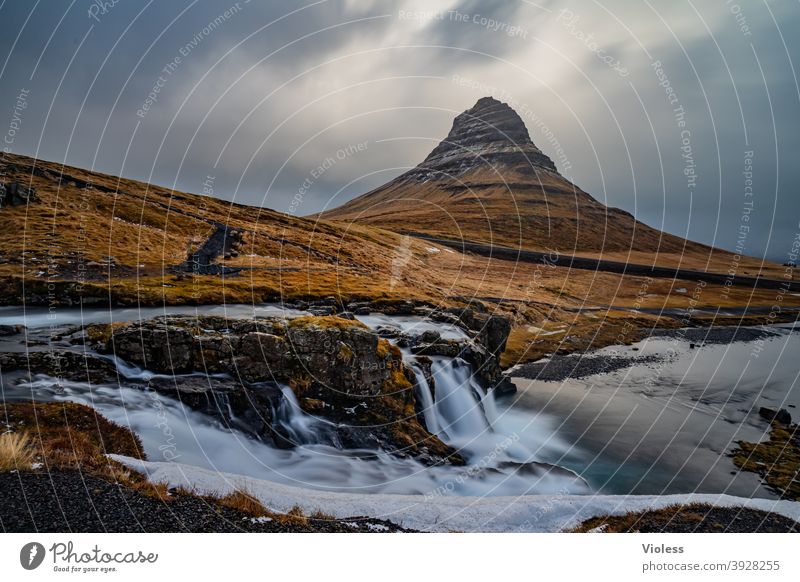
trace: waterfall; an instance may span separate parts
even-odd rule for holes
[[[480,401],[487,420],[490,426],[494,427],[498,419],[497,408],[493,393],[484,389],[472,376],[470,382],[473,389],[480,397]]]
[[[429,432],[437,435],[447,442],[456,442],[473,441],[488,433],[494,432],[492,428],[497,420],[497,410],[492,393],[483,389],[473,376],[471,366],[463,360],[438,357],[433,359],[431,370],[435,387],[435,398],[428,381],[418,364],[408,361],[414,371],[416,379],[416,395],[422,407],[423,416]]]
[[[229,374],[210,374],[198,371],[179,375],[157,373],[125,361],[115,355],[92,354],[113,363],[120,377],[105,383],[73,382],[39,374],[32,382],[4,383],[3,397],[28,401],[34,393],[39,400],[78,402],[92,407],[111,420],[132,429],[141,437],[147,455],[154,460],[175,462],[297,486],[330,491],[432,495],[520,495],[534,493],[588,493],[587,485],[576,474],[540,461],[560,458],[569,447],[555,435],[556,424],[545,417],[500,406],[500,415],[491,391],[484,390],[470,365],[462,359],[433,355],[429,376],[408,347],[401,347],[405,361],[416,373],[415,394],[428,430],[459,451],[467,467],[452,465],[429,466],[410,456],[403,457],[369,446],[361,450],[342,445],[341,439],[349,439],[348,443],[369,435],[370,428],[317,417],[304,412],[291,388],[279,385],[281,399],[270,393],[272,424],[280,438],[275,443],[253,437],[241,428],[251,420],[246,413],[236,422],[231,401],[225,390],[210,392],[213,401],[207,409],[197,410],[180,401],[180,394],[146,390],[144,384],[152,380],[176,380],[187,377],[217,378],[235,381]],[[409,316],[400,322],[411,330],[416,324]],[[213,414],[212,405],[224,412],[222,421]]]
[[[451,360],[435,359],[432,364],[432,375],[434,379],[436,396],[435,401],[435,408],[442,431],[449,439],[463,439],[476,438],[490,430],[489,422],[472,388],[471,379],[472,370],[470,365],[457,358]]]
[[[138,380],[146,382],[156,377],[169,377],[166,375],[156,373],[127,362],[114,354],[104,355],[106,354],[96,354],[101,358],[111,361],[115,366],[118,372],[123,378],[131,380]]]
[[[282,385],[280,389],[283,395],[275,413],[275,423],[285,430],[290,441],[296,445],[312,444],[319,443],[324,431],[322,423],[312,416],[305,413],[301,408],[293,391],[287,386]]]
[[[423,409],[423,415],[427,429],[431,433],[437,435],[441,435],[441,428],[438,417],[436,413],[433,395],[431,391],[430,386],[425,376],[419,366],[411,364],[414,372],[416,380],[416,395],[419,399]]]

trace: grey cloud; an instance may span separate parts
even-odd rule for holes
[[[338,149],[352,143],[369,142],[367,150],[331,169],[314,183],[300,212],[311,213],[372,188],[417,163],[447,132],[454,116],[487,91],[453,83],[453,75],[502,90],[530,108],[552,131],[549,139],[531,117],[526,118],[533,140],[557,161],[553,135],[569,157],[573,181],[603,201],[633,211],[645,222],[706,242],[733,249],[741,213],[743,151],[752,148],[758,199],[746,252],[780,259],[798,226],[800,171],[798,167],[800,103],[791,67],[800,55],[796,35],[800,14],[792,3],[770,3],[788,46],[788,55],[767,11],[744,6],[751,36],[743,36],[726,5],[698,5],[731,69],[731,79],[713,41],[687,7],[657,6],[688,53],[688,58],[647,6],[605,2],[661,61],[687,112],[700,179],[693,196],[687,191],[675,118],[646,56],[624,30],[602,10],[580,3],[581,28],[594,34],[601,47],[631,69],[628,78],[619,77],[555,19],[564,2],[537,3],[465,0],[442,8],[523,27],[527,38],[490,30],[478,23],[439,19],[424,24],[400,20],[399,10],[437,8],[426,2],[326,2],[298,12],[259,32],[267,23],[302,6],[294,2],[240,3],[241,9],[206,36],[202,32],[229,4],[208,1],[153,3],[133,22],[147,2],[120,2],[96,22],[87,17],[88,0],[79,0],[55,30],[67,7],[41,2],[25,28],[21,28],[34,3],[10,0],[0,7],[0,44],[10,59],[0,79],[6,91],[0,103],[0,115],[9,118],[19,88],[31,90],[23,121],[12,150],[51,159],[194,191],[213,173],[220,197],[284,210],[312,167]],[[193,41],[194,46],[166,82],[145,116],[136,115],[168,63]],[[548,47],[553,46],[579,66],[577,71]],[[316,33],[332,25],[387,14]],[[745,145],[740,100],[750,143]],[[708,94],[707,106],[692,64]],[[767,79],[763,82],[751,41]],[[61,84],[61,77],[72,58],[72,66]],[[434,45],[441,48],[407,48],[415,45]],[[77,45],[93,25],[80,51]]]

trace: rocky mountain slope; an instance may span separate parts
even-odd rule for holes
[[[470,307],[506,316],[513,327],[504,359],[505,366],[549,353],[634,341],[648,328],[720,321],[719,307],[750,310],[727,315],[731,323],[769,315],[777,291],[745,284],[728,288],[713,280],[701,286],[692,277],[652,279],[634,270],[625,273],[573,268],[547,260],[531,262],[497,254],[486,256],[404,234],[411,230],[452,237],[448,222],[426,208],[444,208],[466,238],[476,239],[500,227],[502,244],[518,244],[524,232],[531,245],[564,239],[564,244],[605,240],[615,248],[628,248],[631,238],[650,233],[637,248],[676,248],[686,242],[645,228],[621,211],[610,211],[569,184],[527,137],[527,132],[506,106],[484,107],[490,123],[503,129],[500,134],[479,124],[458,122],[454,131],[461,150],[445,144],[431,153],[430,164],[456,176],[450,180],[430,179],[429,170],[415,169],[374,193],[357,199],[340,210],[360,217],[343,222],[301,217],[235,203],[14,154],[0,154],[0,185],[27,196],[24,204],[0,207],[0,304],[53,307],[83,304],[150,306],[282,302],[330,314],[356,309],[407,314],[417,308],[441,310]],[[738,275],[784,279],[785,268],[741,257]],[[658,258],[704,268],[708,258],[702,246],[695,255],[640,251],[639,263]],[[504,184],[497,172],[465,152],[476,142],[485,157],[503,169]],[[781,318],[793,318],[800,297],[785,293]],[[603,238],[610,215],[621,216],[613,237]],[[731,266],[728,256],[720,253],[714,265],[723,273]],[[508,212],[509,200],[531,212],[518,215]],[[525,143],[523,148],[509,148],[507,134]],[[633,251],[619,251],[629,262],[638,260]],[[545,225],[559,223],[544,239]],[[570,191],[558,197],[551,194],[558,189]],[[419,201],[402,198],[412,191]]]
[[[561,175],[552,161],[532,141],[522,119],[511,107],[490,97],[483,97],[471,108],[456,117],[449,134],[419,165],[386,184],[320,216],[325,219],[380,227],[400,232],[415,232],[447,239],[465,240],[528,250],[556,250],[562,254],[605,257],[647,263],[655,262],[671,266],[679,264],[703,267],[711,260],[711,270],[724,270],[729,254],[658,230],[638,221],[627,211],[605,206]]]

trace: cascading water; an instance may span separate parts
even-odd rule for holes
[[[485,390],[475,378],[470,365],[459,358],[432,357],[431,373],[435,390],[431,390],[431,386],[420,367],[413,358],[407,356],[407,362],[414,370],[417,382],[415,392],[422,405],[422,413],[429,431],[456,448],[472,463],[484,463],[486,457],[491,456],[494,463],[531,463],[537,461],[537,451],[546,450],[552,456],[553,450],[558,448],[555,441],[549,442],[549,438],[536,429],[539,422],[523,419],[510,409],[499,415],[493,393]]]
[[[303,412],[293,391],[287,386],[281,386],[282,399],[275,412],[274,422],[285,432],[292,444],[297,445],[307,445],[324,443],[323,434],[328,432],[324,423]]]
[[[470,380],[472,370],[468,364],[459,359],[446,359],[436,358],[432,364],[432,374],[435,386],[435,409],[444,439],[456,443],[468,439],[473,440],[492,430],[482,406],[474,394]]]
[[[422,409],[423,417],[428,431],[438,436],[443,436],[442,430],[436,410],[433,397],[428,380],[426,379],[422,370],[416,365],[412,364],[412,369],[415,375],[415,396],[419,399]]]
[[[304,413],[290,388],[281,386],[282,398],[273,411],[275,428],[295,446],[286,449],[274,448],[202,412],[195,411],[174,399],[145,388],[142,383],[165,376],[142,369],[113,356],[109,358],[118,368],[120,383],[97,385],[38,376],[30,383],[3,385],[3,397],[29,399],[34,392],[38,400],[73,401],[92,406],[106,417],[135,431],[142,439],[149,460],[170,461],[314,489],[368,493],[390,493],[434,495],[512,495],[561,492],[584,493],[589,491],[584,481],[568,470],[537,463],[537,458],[559,458],[569,447],[555,438],[555,423],[550,419],[506,409],[499,413],[491,393],[486,393],[473,377],[469,364],[459,359],[433,356],[431,371],[436,391],[430,389],[421,370],[407,352],[406,359],[417,375],[417,391],[427,428],[460,451],[468,466],[426,466],[412,458],[404,458],[372,449],[356,450],[338,448],[333,424]]]

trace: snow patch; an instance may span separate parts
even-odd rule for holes
[[[259,517],[255,517],[249,518],[249,522],[256,524],[262,524],[272,522],[273,520],[271,517],[263,516]]]
[[[749,499],[720,494],[638,495],[545,495],[484,497],[338,493],[311,490],[177,463],[144,461],[119,455],[108,456],[147,476],[150,481],[166,483],[170,487],[184,487],[202,494],[226,495],[238,489],[247,491],[273,512],[284,513],[299,505],[307,514],[318,510],[341,519],[358,514],[388,520],[407,528],[438,532],[460,531],[491,532],[553,532],[571,529],[587,519],[603,515],[621,515],[629,512],[659,509],[675,504],[704,503],[719,507],[743,507],[772,512],[800,521],[800,504],[787,500]]]

